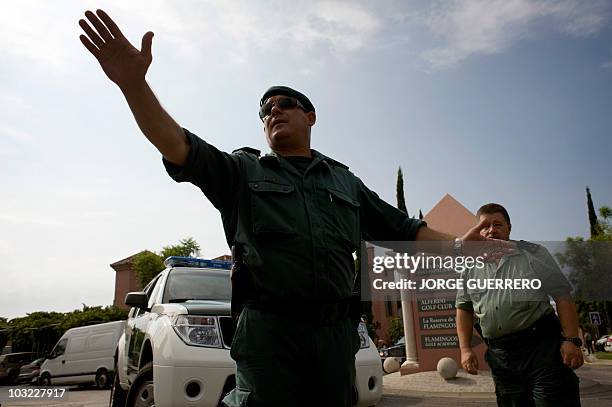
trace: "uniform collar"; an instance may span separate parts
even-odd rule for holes
[[[313,160],[307,171],[320,163],[324,163],[328,166],[338,166],[344,169],[348,170],[349,167],[337,161],[332,159],[317,151],[318,150],[311,149],[311,153]],[[286,159],[275,151],[272,151],[259,158],[261,165],[282,166],[282,162],[286,163]],[[293,165],[289,167],[293,169]]]

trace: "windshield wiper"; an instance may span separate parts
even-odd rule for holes
[[[171,299],[170,298],[169,303],[175,303],[191,301],[195,300],[199,300],[201,299],[193,298],[179,298],[175,299]]]

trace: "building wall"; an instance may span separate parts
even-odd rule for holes
[[[142,288],[138,281],[136,274],[131,267],[131,263],[123,263],[125,264],[116,265],[114,268],[116,272],[115,287],[115,292],[113,305],[125,309],[131,308],[124,304],[125,297],[128,292],[138,291],[142,290]]]

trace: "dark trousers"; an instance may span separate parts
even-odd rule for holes
[[[355,355],[359,348],[359,340],[356,323],[347,317],[330,326],[318,326],[309,322],[268,313],[246,307],[242,311],[231,348],[231,354],[237,365],[236,388],[223,399],[224,405],[231,407],[247,406],[286,407],[316,406],[351,407],[355,373]]]
[[[558,319],[554,318],[546,324],[543,324],[540,328],[514,337],[506,343],[496,344],[491,342],[485,354],[485,358],[490,367],[495,385],[498,406],[503,407],[576,407],[580,407],[579,386],[579,381],[572,369],[563,365],[560,353],[560,330]]]

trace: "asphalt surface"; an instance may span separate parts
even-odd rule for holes
[[[612,365],[603,365],[593,364],[584,366],[576,371],[578,376],[589,382],[589,386],[581,391],[582,407],[612,407]],[[438,397],[427,395],[402,396],[396,395],[384,395],[377,407],[447,407],[451,406],[456,407],[496,407],[495,399],[466,399],[462,397]],[[2,402],[1,407],[35,406],[56,407],[107,407],[110,394],[110,390],[100,390],[72,388],[69,393],[68,400],[54,401],[47,400],[41,401],[20,401]]]

